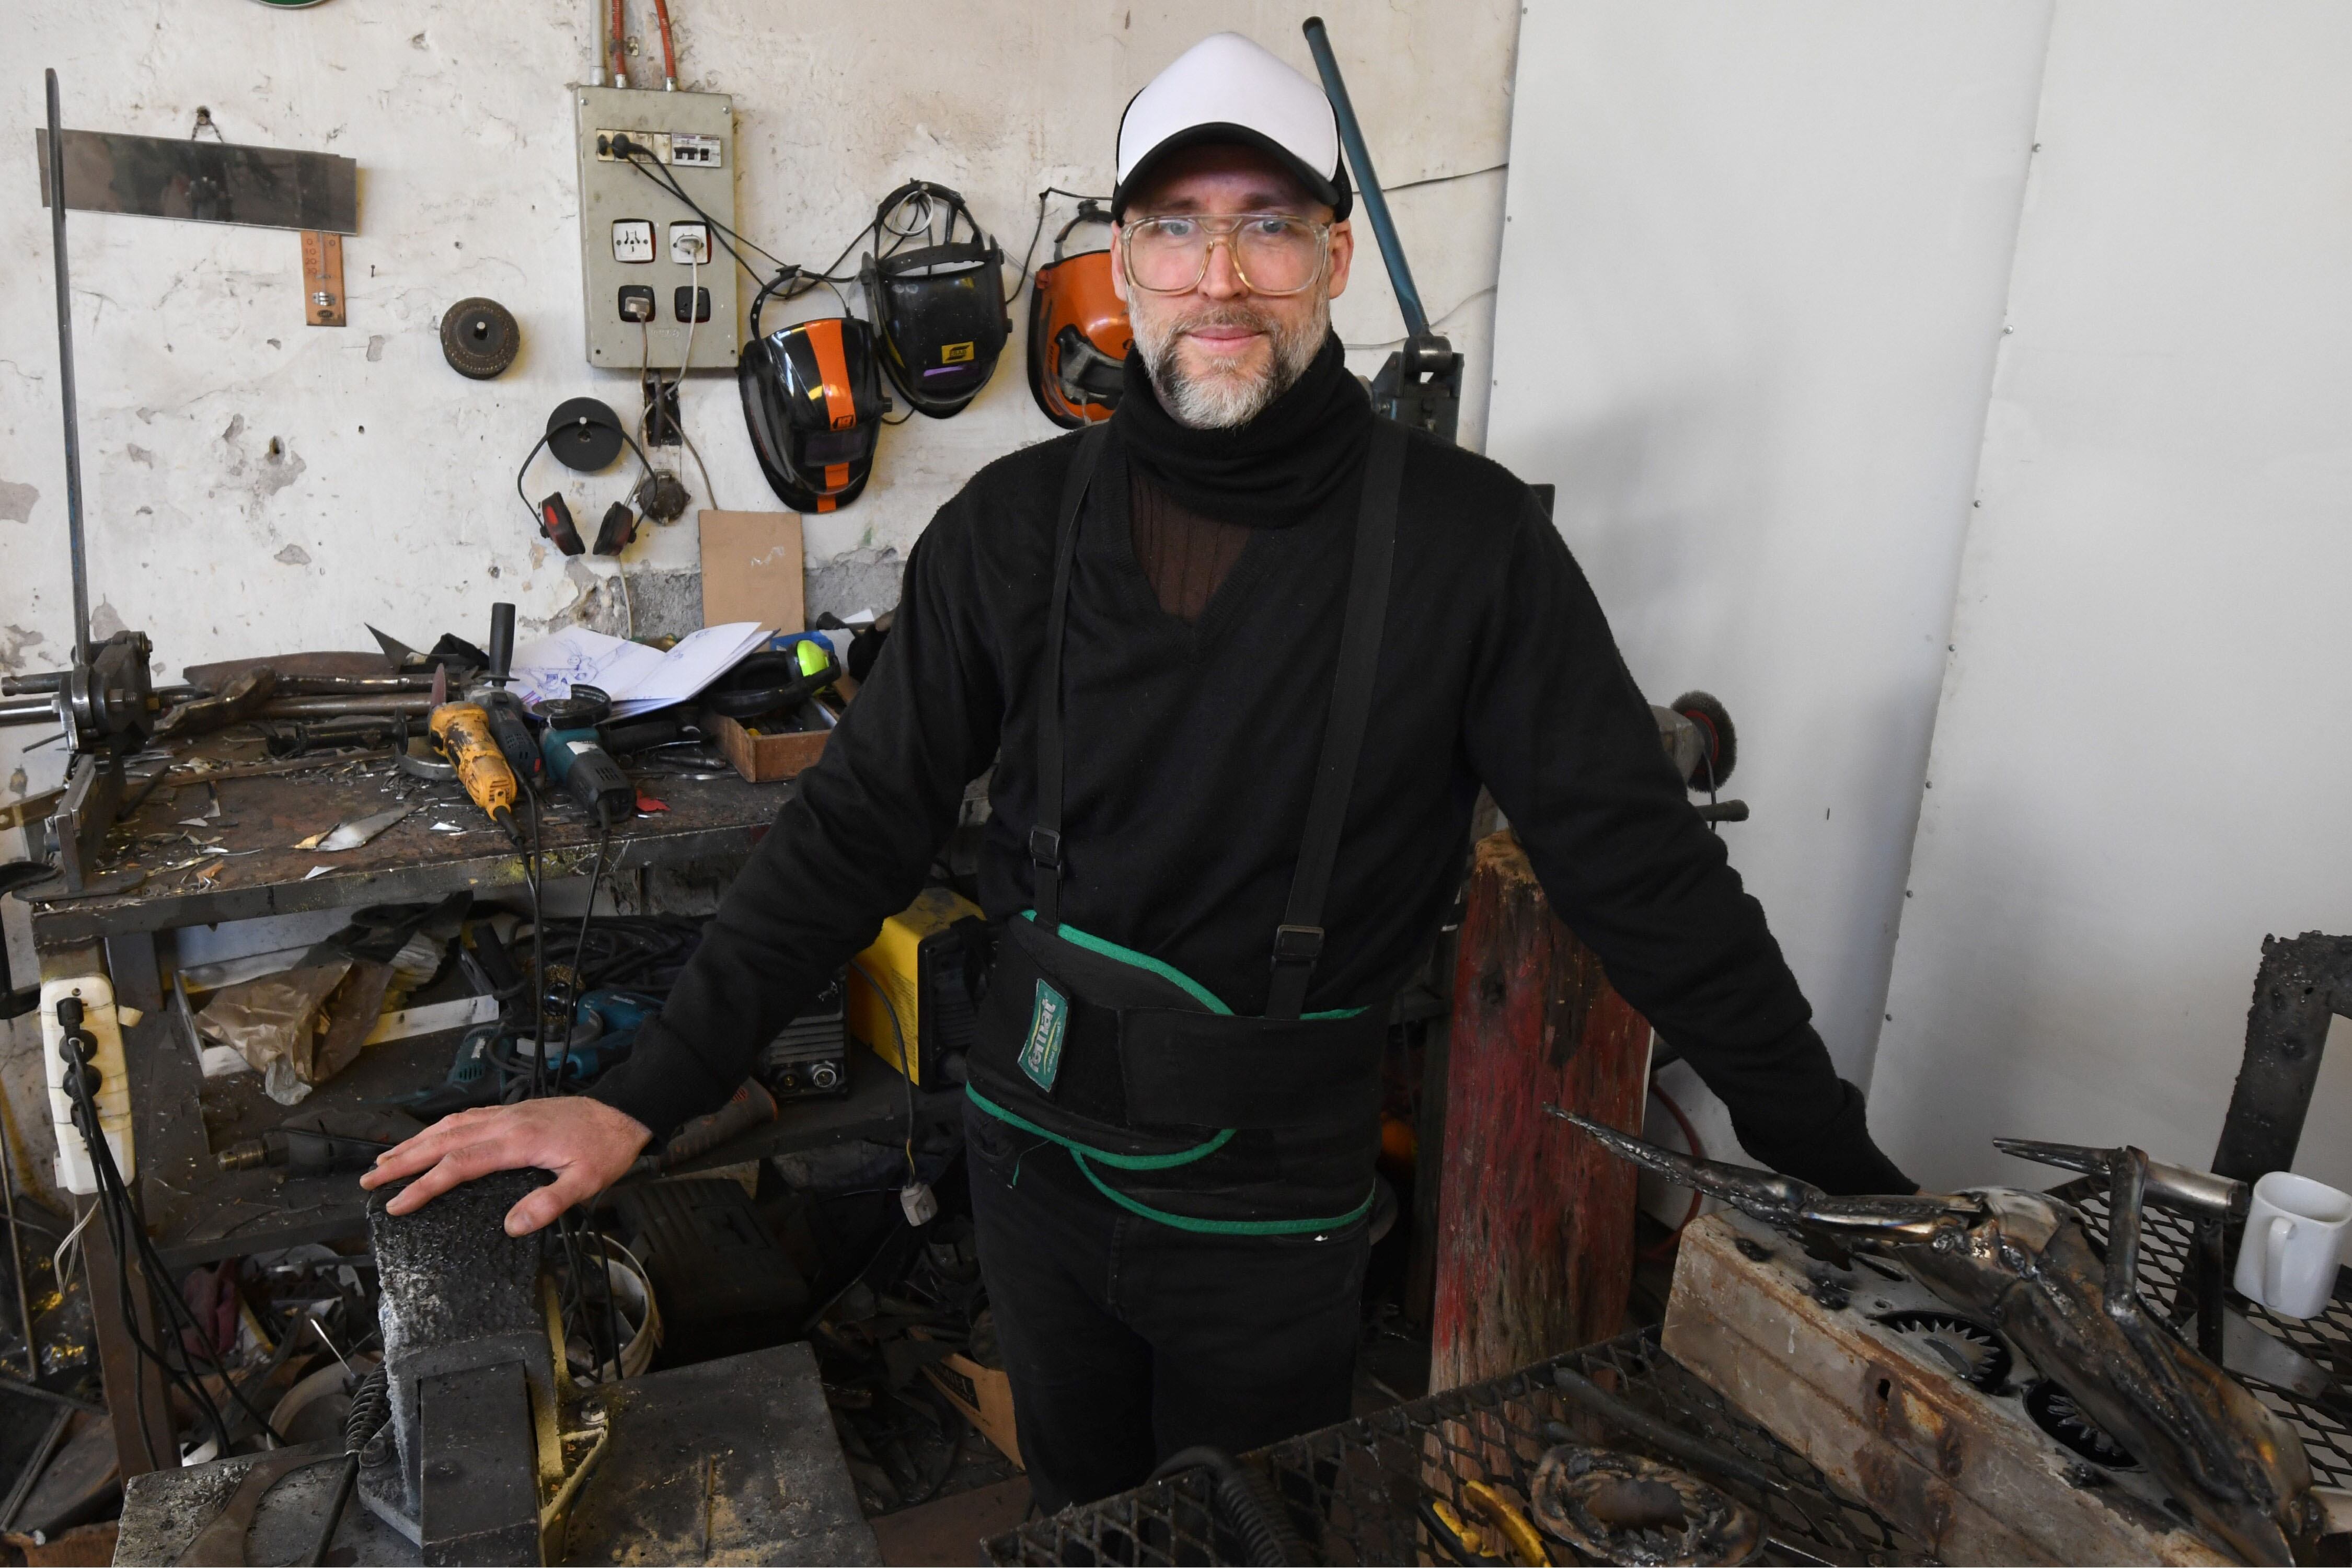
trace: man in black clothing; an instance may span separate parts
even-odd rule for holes
[[[464,1113],[387,1153],[368,1184],[421,1173],[397,1210],[491,1170],[537,1164],[558,1175],[509,1215],[509,1231],[533,1230],[618,1177],[647,1140],[721,1102],[782,1024],[920,888],[969,780],[995,763],[980,891],[1001,940],[973,1053],[966,1121],[979,1243],[1034,1486],[1047,1509],[1133,1485],[1179,1447],[1249,1447],[1346,1416],[1376,1142],[1377,1065],[1389,1002],[1457,887],[1473,803],[1482,783],[1508,816],[1559,914],[1602,956],[1613,983],[1727,1101],[1744,1145],[1777,1168],[1840,1193],[1911,1189],[1869,1140],[1859,1092],[1837,1078],[1761,913],[1691,807],[1587,584],[1527,487],[1492,463],[1375,418],[1328,324],[1353,255],[1336,131],[1321,92],[1255,45],[1225,34],[1200,44],[1137,96],[1121,124],[1114,247],[1138,344],[1111,423],[1000,458],[942,509],[911,554],[892,638],[841,726],[728,895],[658,1021],[587,1096]]]

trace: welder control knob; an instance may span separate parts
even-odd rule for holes
[[[478,297],[459,300],[446,312],[441,323],[440,337],[445,357],[453,369],[473,380],[495,379],[512,365],[520,350],[520,328],[511,313],[496,300]]]

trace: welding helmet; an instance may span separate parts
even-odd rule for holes
[[[759,331],[759,300],[751,312],[751,335],[738,362],[738,380],[751,445],[773,493],[796,510],[828,512],[856,499],[870,476],[882,418],[891,405],[882,391],[871,330],[864,321],[845,315],[802,321],[763,335]]]
[[[1126,305],[1117,296],[1113,279],[1114,257],[1107,248],[1064,258],[1064,245],[1071,231],[1085,223],[1109,225],[1110,217],[1101,204],[1085,199],[1075,217],[1055,235],[1053,261],[1037,270],[1031,300],[1026,360],[1029,383],[1037,405],[1055,424],[1070,429],[1110,418],[1124,385],[1123,363],[1132,341]]]
[[[978,226],[959,192],[929,182],[911,181],[891,193],[877,208],[875,227],[877,242],[930,237],[935,218],[944,214],[943,241],[864,257],[859,279],[878,338],[885,372],[911,405],[930,417],[948,418],[966,406],[991,378],[1010,330],[1003,283],[1003,251]],[[917,215],[918,222],[901,224],[901,213]],[[967,237],[956,238],[960,222]]]

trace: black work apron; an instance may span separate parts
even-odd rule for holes
[[[1323,946],[1322,913],[1369,717],[1387,605],[1405,437],[1401,426],[1377,419],[1365,477],[1333,692],[1293,885],[1272,944],[1273,976],[1265,1016],[1239,1017],[1208,989],[1160,961],[1062,924],[1059,911],[1063,811],[1062,649],[1080,514],[1108,431],[1097,425],[1081,436],[1061,500],[1039,721],[1038,806],[1029,840],[1036,904],[1003,933],[971,1060],[970,1099],[980,1110],[1063,1146],[1098,1191],[1128,1211],[1183,1229],[1235,1236],[1295,1234],[1344,1228],[1370,1211],[1388,1006],[1302,1014],[1309,980]]]

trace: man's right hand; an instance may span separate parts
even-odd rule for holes
[[[408,1214],[459,1184],[501,1170],[535,1167],[553,1172],[556,1180],[520,1200],[507,1215],[504,1228],[510,1237],[528,1234],[550,1225],[571,1205],[593,1196],[625,1174],[653,1135],[646,1126],[620,1110],[586,1097],[554,1097],[458,1112],[385,1152],[361,1179],[362,1187],[372,1188],[409,1176],[419,1177],[385,1205],[392,1215]]]

